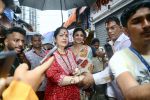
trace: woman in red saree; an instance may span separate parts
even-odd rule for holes
[[[54,36],[57,47],[57,50],[53,53],[54,59],[54,60],[50,67],[46,72],[47,82],[47,84],[45,92],[45,100],[80,100],[80,96],[79,89],[77,85],[77,84],[81,82],[84,77],[83,75],[75,75],[77,67],[76,60],[75,62],[75,57],[71,50],[67,49],[65,49],[68,43],[68,33],[67,29],[63,27],[58,27],[54,33]]]

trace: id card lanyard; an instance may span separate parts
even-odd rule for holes
[[[130,46],[129,48],[135,55],[136,53],[136,55],[145,66],[148,70],[150,73],[150,66],[144,58],[139,54],[137,50]]]

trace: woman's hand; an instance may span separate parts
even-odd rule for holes
[[[75,76],[81,75],[81,72],[79,68],[75,68],[74,72],[73,73],[74,77]]]

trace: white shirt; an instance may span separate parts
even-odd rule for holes
[[[110,76],[111,78],[110,71],[109,72],[110,68],[108,67],[106,67],[103,71],[93,74],[93,77],[96,85],[103,84],[105,84],[111,82]]]
[[[114,51],[115,52],[128,47],[132,44],[131,43],[129,37],[127,36],[123,33],[122,33],[114,43],[113,47]],[[106,77],[110,77],[112,74],[110,70],[110,68],[108,65],[108,69],[107,67],[104,71],[94,74],[93,75],[94,80],[96,85],[101,84],[107,83],[111,81],[112,80],[107,81],[109,80],[105,80],[105,83],[104,80]],[[114,87],[114,85],[113,86],[112,88],[112,83],[113,85],[114,83],[115,85],[115,81],[112,81],[112,82],[108,84],[107,91],[107,95],[110,97],[116,97],[115,92],[114,94],[114,89],[113,88],[116,88],[117,90],[117,87]]]
[[[121,50],[130,46],[131,44],[129,37],[127,36],[123,33],[122,33],[114,43],[113,47],[115,51],[115,52]]]
[[[114,54],[114,55],[110,61],[109,60],[109,64],[116,79],[120,74],[124,73],[122,72],[127,72],[127,71],[131,73],[134,78],[136,79],[139,84],[141,84],[150,83],[150,77],[149,79],[150,73],[147,68],[136,55],[137,54],[134,54],[129,48],[125,48],[127,49],[124,49]],[[142,56],[146,61],[150,66],[150,55],[142,55]]]

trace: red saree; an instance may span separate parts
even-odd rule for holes
[[[80,100],[80,96],[79,89],[77,86],[78,85],[73,85],[61,86],[59,85],[62,80],[64,76],[71,76],[74,70],[77,66],[75,60],[75,58],[73,54],[70,50],[67,50],[66,54],[62,55],[59,54],[57,50],[54,54],[55,59],[50,68],[46,71],[47,83],[46,89],[45,92],[45,100]],[[71,66],[69,66],[69,62],[71,62]],[[63,56],[63,60],[61,59]],[[64,62],[65,60],[65,64]],[[68,60],[70,61],[67,61]]]

